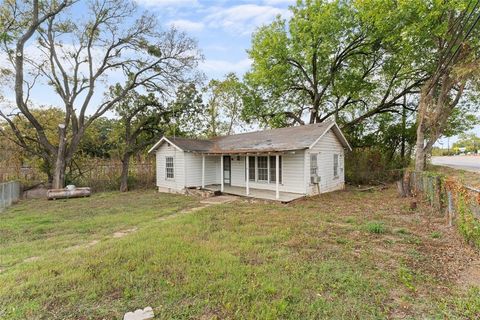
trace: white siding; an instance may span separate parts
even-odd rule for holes
[[[186,187],[201,186],[202,178],[202,157],[201,155],[184,152],[185,162],[185,171]]]
[[[156,153],[156,162],[157,184],[159,190],[170,191],[183,191],[185,184],[185,179],[184,152],[177,149],[173,146],[166,143],[162,143]],[[165,166],[167,156],[172,156],[174,159],[174,179],[166,179]]]
[[[287,153],[282,155],[282,184],[279,185],[279,190],[283,192],[305,193],[304,174],[304,151],[300,150]],[[237,161],[237,156],[232,156],[232,185],[244,187],[246,178],[245,167],[245,161],[246,157],[242,156]],[[275,183],[257,182],[250,181],[249,186],[252,188],[260,189],[275,190]]]
[[[220,184],[220,157],[216,156],[207,156],[206,158],[205,175],[205,183],[206,185],[211,184]]]
[[[185,152],[185,167],[186,187],[197,187],[201,186],[202,182],[202,154],[197,154]],[[214,184],[220,184],[220,173],[219,169],[220,165],[220,157],[210,156],[205,156],[205,185]]]
[[[332,130],[329,130],[311,149],[288,152],[282,155],[282,183],[279,187],[280,191],[313,195],[318,193],[317,185],[310,185],[310,153],[317,153],[318,173],[321,177],[320,192],[328,192],[344,188],[344,148]],[[200,187],[202,182],[202,155],[182,151],[164,142],[156,151],[157,181],[158,190],[171,191],[182,191],[186,187]],[[205,185],[220,184],[220,162],[221,156],[205,156]],[[245,187],[245,156],[231,156],[231,186]],[[174,156],[174,179],[165,179],[165,160],[167,156]],[[254,182],[250,181],[249,186],[253,188],[275,190],[275,183]],[[338,177],[334,177],[333,166],[335,153],[339,155],[338,172]]]
[[[238,157],[236,156],[231,156],[232,161],[231,162],[231,171],[232,169],[231,178],[231,182],[232,186],[240,186],[244,187],[246,185],[245,182],[246,173],[245,172],[245,157],[243,156]]]
[[[318,169],[318,173],[321,178],[320,187],[320,192],[323,193],[343,189],[344,187],[344,148],[332,130],[329,130],[305,155],[305,159],[308,165],[306,166],[307,172],[307,179],[305,180],[308,194],[314,194],[318,193],[318,189],[316,185],[310,185],[310,153],[317,153]],[[338,177],[334,177],[334,154],[339,154],[338,173]]]

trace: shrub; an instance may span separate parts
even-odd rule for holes
[[[402,174],[402,169],[407,165],[398,159],[391,159],[381,150],[373,148],[356,148],[351,152],[346,153],[345,157],[345,176],[346,182],[353,184],[378,184],[379,181],[385,182],[398,180]]]
[[[480,222],[475,215],[468,201],[475,201],[471,199],[467,199],[466,196],[459,192],[457,198],[456,209],[458,213],[458,227],[461,233],[467,241],[474,244],[478,248],[480,248]]]

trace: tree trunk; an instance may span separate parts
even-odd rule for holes
[[[418,171],[424,171],[425,167],[425,159],[424,138],[425,136],[423,130],[423,125],[419,124],[417,128],[416,148],[415,153],[416,151],[415,158],[415,170]]]
[[[129,165],[131,154],[129,153],[125,153],[122,160],[122,168],[120,180],[120,192],[124,192],[128,191],[128,181]]]
[[[52,188],[55,189],[60,189],[64,188],[65,178],[66,165],[65,152],[66,146],[65,125],[61,124],[59,127],[59,144],[57,152],[57,156],[55,164],[53,177]]]
[[[403,166],[406,164],[405,161],[406,138],[406,120],[407,116],[406,101],[406,96],[404,96],[402,110],[402,129],[401,148],[401,161]]]
[[[427,110],[428,106],[432,99],[430,87],[429,88],[430,82],[427,82],[423,87],[420,94],[420,99],[417,111],[417,125],[416,134],[415,157],[415,171],[425,171],[425,158],[426,153],[425,144],[425,132],[427,128],[426,119]]]

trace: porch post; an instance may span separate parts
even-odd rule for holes
[[[202,189],[206,188],[205,187],[205,156],[206,155],[202,154]]]
[[[275,165],[276,175],[275,173],[276,188],[276,199],[278,199],[280,198],[279,191],[279,179],[280,181],[279,172],[279,156],[277,153],[276,158]]]
[[[250,194],[249,189],[249,179],[250,181],[249,172],[249,157],[247,154],[245,158],[246,164],[246,195],[248,196]]]
[[[222,153],[221,155],[221,166],[220,170],[221,176],[220,174],[221,182],[221,192],[224,192],[224,157]]]

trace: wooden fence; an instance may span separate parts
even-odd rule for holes
[[[402,180],[397,183],[400,193],[404,196],[421,196],[433,207],[446,216],[446,222],[449,226],[456,225],[461,233],[467,241],[480,248],[480,190],[476,188],[462,184],[455,179],[428,172],[423,172],[407,171]]]
[[[120,183],[120,176],[122,168],[121,162],[116,160],[88,159],[74,165],[67,172],[66,180],[67,184],[74,184],[78,186],[89,186],[95,191],[118,190]],[[129,185],[133,188],[147,188],[155,186],[155,163],[154,159],[146,159],[142,160],[135,160],[131,162],[129,169]],[[38,169],[33,167],[24,167],[0,165],[0,182],[5,182],[13,180],[19,180],[25,185],[33,185],[42,182],[47,182],[47,176]]]
[[[0,182],[6,182],[14,180],[29,181],[41,181],[46,179],[46,176],[38,170],[32,167],[8,166],[4,164],[0,166]]]
[[[67,183],[71,183],[80,186],[88,186],[94,191],[118,190],[120,183],[120,176],[122,168],[122,164],[120,161],[104,160],[96,160],[84,163],[67,177]],[[132,161],[129,167],[129,188],[149,188],[155,186],[155,161]]]

